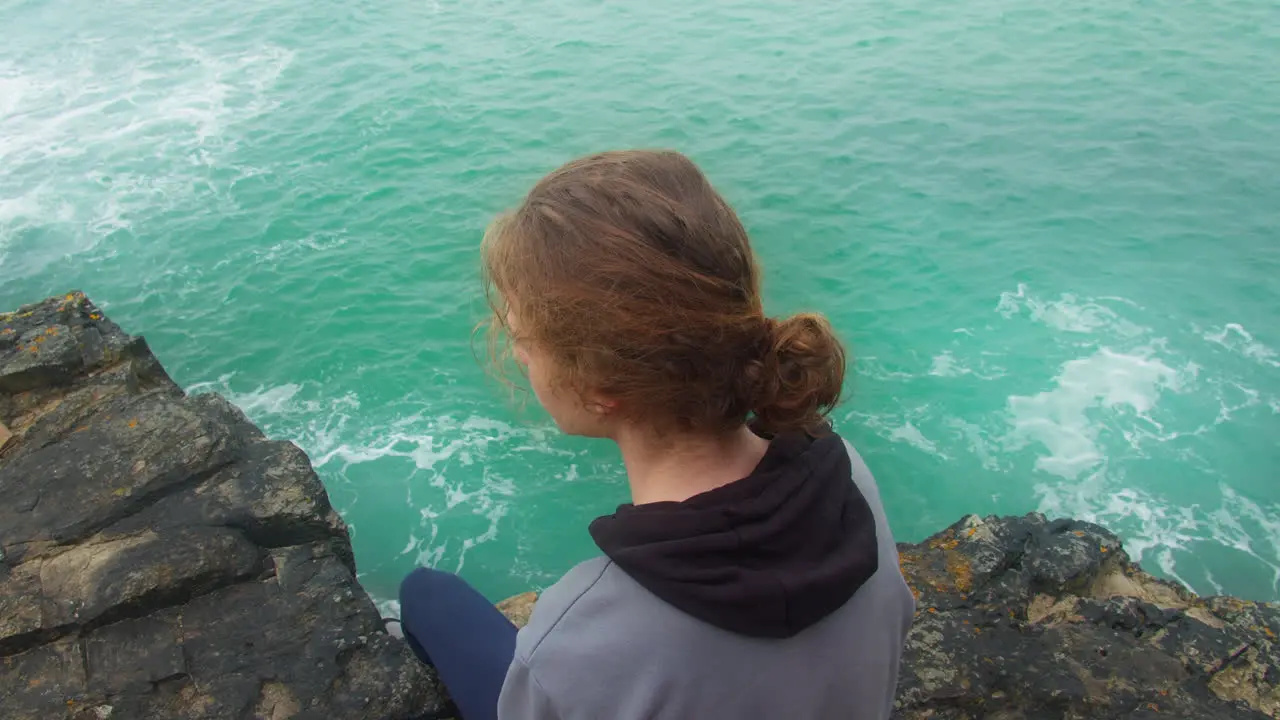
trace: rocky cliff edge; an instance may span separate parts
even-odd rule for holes
[[[385,634],[376,608],[356,581],[348,533],[304,453],[291,443],[268,440],[240,411],[218,395],[187,396],[172,382],[142,339],[126,335],[79,292],[0,315],[0,715],[7,719],[92,718],[406,718],[438,710],[444,704],[433,675],[414,659],[403,643]]]

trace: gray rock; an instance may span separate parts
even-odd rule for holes
[[[172,382],[146,346],[111,323],[79,292],[0,315],[0,424],[7,440],[0,444],[0,716],[7,718],[407,718],[439,712],[449,706],[433,672],[419,663],[402,642],[387,635],[372,602],[357,583],[348,533],[302,451],[289,443],[268,441],[236,408],[217,395],[187,397]]]
[[[899,544],[902,569],[920,604],[904,657],[895,717],[904,719],[1019,718],[1138,718],[1155,717],[1280,718],[1280,606],[1228,598],[1199,598],[1179,585],[1149,576],[1129,559],[1117,537],[1097,525],[1033,515],[984,519],[971,516],[919,544]]]

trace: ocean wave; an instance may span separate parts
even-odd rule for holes
[[[1002,368],[988,366],[987,358],[981,356],[977,358],[978,369],[969,366],[955,357],[952,350],[945,350],[932,357],[930,367],[927,374],[934,377],[951,378],[969,376],[983,380],[994,380],[1004,376],[1007,372]],[[972,336],[971,332],[966,331],[966,334]]]
[[[1132,301],[1114,297],[1084,300],[1071,293],[1065,293],[1057,300],[1044,300],[1032,294],[1026,284],[1018,284],[1015,291],[1002,292],[995,310],[1006,319],[1012,319],[1024,313],[1037,322],[1063,332],[1090,334],[1104,330],[1108,333],[1132,337],[1143,335],[1146,329],[1126,319],[1102,302],[1120,302],[1133,305]]]
[[[1218,485],[1219,499],[1214,507],[1180,503],[1154,491],[1128,486],[1104,467],[1078,483],[1038,483],[1035,489],[1040,498],[1039,511],[1051,516],[1072,517],[1104,525],[1121,534],[1127,551],[1135,561],[1153,563],[1160,572],[1199,592],[1225,593],[1232,590],[1223,586],[1210,567],[1197,568],[1192,575],[1179,570],[1178,554],[1194,555],[1199,545],[1212,544],[1231,549],[1251,558],[1269,571],[1271,591],[1280,595],[1280,503],[1267,507],[1246,497],[1224,481]]]
[[[1280,358],[1274,350],[1255,339],[1253,335],[1241,325],[1236,323],[1226,323],[1217,332],[1207,331],[1202,335],[1205,340],[1220,346],[1267,367],[1280,368]]]
[[[889,367],[877,360],[858,370],[899,405],[870,411],[854,406],[843,418],[893,447],[907,447],[933,459],[955,462],[957,473],[973,463],[965,479],[998,508],[1004,477],[1031,477],[1032,502],[1043,513],[1095,520],[1118,531],[1136,558],[1145,558],[1158,571],[1203,591],[1231,590],[1242,577],[1189,560],[1182,554],[1214,545],[1245,554],[1280,579],[1280,525],[1274,520],[1280,507],[1269,507],[1239,489],[1256,485],[1265,469],[1229,463],[1223,453],[1246,438],[1260,438],[1260,424],[1280,412],[1280,402],[1255,388],[1258,370],[1205,355],[1205,344],[1269,370],[1276,362],[1276,354],[1239,323],[1227,323],[1207,331],[1193,326],[1170,326],[1162,317],[1123,297],[1087,298],[1065,293],[1047,300],[1024,284],[1000,294],[991,325],[971,324],[931,351],[919,347],[901,356],[930,358],[929,362]],[[1221,487],[1218,504],[1208,508],[1200,499],[1202,484]],[[1026,345],[1009,346],[1009,337],[1032,339]],[[1279,579],[1266,591],[1280,598]],[[913,463],[910,453],[895,462]],[[909,399],[929,396],[927,404]]]
[[[406,547],[398,555],[411,556],[413,564],[461,571],[472,548],[497,540],[517,489],[509,468],[527,466],[528,455],[571,457],[570,453],[550,447],[547,428],[523,427],[481,415],[432,414],[428,406],[411,410],[413,402],[372,419],[355,393],[325,398],[326,389],[314,383],[289,383],[240,389],[233,373],[216,380],[192,384],[189,393],[218,392],[242,410],[270,436],[290,439],[305,450],[332,493],[339,492],[347,500],[339,508],[358,543],[361,526],[378,522],[389,505],[412,509],[416,521],[407,527]],[[571,463],[563,476],[566,481],[576,480],[577,468]],[[382,480],[372,484],[365,475],[375,467]]]
[[[137,223],[164,211],[191,204],[193,212],[207,212],[211,168],[222,168],[237,145],[237,126],[278,106],[271,88],[293,61],[294,52],[269,43],[231,53],[212,53],[200,47],[163,38],[140,43],[130,55],[121,56],[94,42],[80,42],[73,51],[49,55],[21,66],[0,60],[0,198],[0,267],[21,276],[36,273],[58,258],[92,252],[115,233],[133,231]],[[4,261],[21,244],[13,262]]]
[[[1126,413],[1138,420],[1158,426],[1150,415],[1164,391],[1179,390],[1178,373],[1148,351],[1132,354],[1120,353],[1104,347],[1091,355],[1064,363],[1052,389],[1029,396],[1011,396],[1008,400],[1008,412],[1011,428],[1006,441],[1006,449],[1017,450],[1029,443],[1036,443],[1046,451],[1036,458],[1035,468],[1071,480],[1096,467],[1106,459],[1099,442],[1099,436],[1123,421]],[[1096,419],[1099,411],[1105,411],[1106,421],[1100,422]]]
[[[908,444],[928,454],[937,456],[943,459],[947,459],[946,455],[939,451],[936,444],[924,436],[922,432],[914,425],[909,420],[900,425],[889,430],[888,436],[891,440]]]

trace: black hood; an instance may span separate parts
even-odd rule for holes
[[[874,515],[852,480],[850,459],[841,438],[833,433],[816,439],[796,432],[774,438],[761,462],[750,476],[683,501],[620,506],[615,514],[598,518],[589,528],[596,543],[622,570],[659,598],[690,615],[727,630],[750,636],[776,638],[793,636],[841,607],[878,569],[878,552]]]

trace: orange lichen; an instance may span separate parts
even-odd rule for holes
[[[977,529],[978,528],[974,527],[969,529],[967,533],[967,537],[971,537],[975,535],[977,531]]]
[[[1102,553],[1106,553],[1109,551],[1107,547],[1103,546],[1100,546],[1100,550]]]
[[[965,594],[972,589],[973,581],[973,573],[971,564],[968,558],[959,552],[949,551],[944,556],[945,568],[953,580],[955,588]]]
[[[134,428],[138,425],[138,421],[137,419],[133,419],[128,422],[128,427],[133,428]]]

